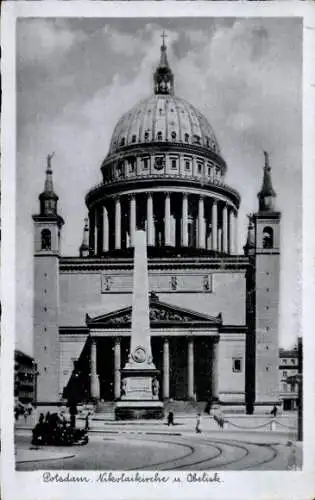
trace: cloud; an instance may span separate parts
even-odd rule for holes
[[[87,39],[86,35],[81,31],[73,31],[65,20],[43,19],[23,19],[18,21],[17,38],[17,50],[21,64],[28,64],[32,63],[39,64],[53,64],[49,57],[64,57],[74,45]]]

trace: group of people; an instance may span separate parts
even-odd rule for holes
[[[45,416],[43,413],[40,414],[39,419],[33,430],[33,438],[32,443],[45,445],[49,444],[54,445],[70,445],[76,442],[79,444],[85,444],[87,441],[87,436],[86,429],[75,429],[75,419],[73,419],[73,415],[70,414],[70,423],[67,419],[64,413],[53,413],[47,412]]]
[[[29,403],[26,405],[25,405],[21,403],[17,403],[14,408],[14,411],[15,421],[18,421],[20,416],[24,416],[25,422],[27,421],[27,418],[31,416],[33,412],[33,407],[31,403]]]

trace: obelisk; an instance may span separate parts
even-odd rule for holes
[[[134,270],[133,283],[131,332],[130,351],[127,363],[121,371],[122,385],[120,401],[116,402],[115,414],[117,419],[159,418],[163,418],[163,404],[159,399],[159,385],[158,378],[159,372],[153,363],[151,345],[149,305],[149,285],[148,274],[146,232],[140,230],[135,232],[134,245]]]
[[[132,368],[133,366],[138,367],[140,363],[142,369],[146,368],[155,369],[152,359],[149,308],[149,286],[147,260],[146,231],[135,231],[134,264],[133,289],[132,312],[132,318],[131,339],[129,360],[126,366]]]

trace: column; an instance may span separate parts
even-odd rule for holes
[[[182,246],[184,247],[188,247],[188,198],[187,194],[183,194],[182,203]]]
[[[228,210],[226,205],[224,205],[223,210],[222,216],[223,220],[223,226],[222,230],[223,234],[223,247],[222,249],[224,253],[228,253]]]
[[[108,212],[105,206],[103,208],[103,250],[104,252],[108,252],[109,248],[109,227],[108,216]]]
[[[99,216],[98,211],[99,210],[95,209],[95,217],[94,221],[95,225],[95,234],[94,239],[95,251],[95,255],[98,255],[98,244],[99,232],[98,228],[99,224]]]
[[[164,400],[169,399],[169,384],[170,386],[169,373],[170,368],[169,359],[169,339],[165,337],[164,339],[163,346],[163,398]]]
[[[100,392],[99,377],[97,373],[97,351],[96,340],[92,338],[91,343],[90,364],[90,392],[91,398],[95,400],[100,398]]]
[[[193,400],[194,396],[194,343],[193,338],[189,338],[188,341],[188,393],[188,398]]]
[[[130,199],[130,246],[133,247],[134,247],[134,240],[136,228],[136,199],[134,195],[132,195]]]
[[[165,200],[165,215],[164,220],[165,240],[165,246],[171,246],[171,219],[170,221],[171,215],[171,210],[170,193],[166,193]]]
[[[119,337],[115,337],[114,342],[115,342],[114,347],[114,395],[115,399],[119,399],[121,395],[121,371],[120,373],[121,365],[121,346],[120,339]]]
[[[217,251],[217,234],[218,230],[217,225],[217,202],[218,201],[214,200],[212,208],[212,239],[211,237],[212,243],[212,250]]]
[[[238,215],[236,211],[234,214],[234,243],[233,241],[234,247],[234,252],[237,256],[238,252]]]
[[[201,248],[205,248],[205,232],[204,211],[204,197],[200,195],[199,199],[198,208],[198,247]]]
[[[233,255],[235,252],[234,246],[235,238],[234,234],[235,226],[234,221],[235,223],[235,218],[233,209],[230,209],[229,212],[229,253]]]
[[[154,230],[153,209],[153,201],[152,194],[148,192],[147,201],[147,244],[151,246],[155,245],[154,244]]]
[[[121,206],[120,199],[118,196],[115,200],[115,249],[120,249],[121,247]]]
[[[219,375],[218,358],[218,348],[219,342],[215,340],[214,339],[212,350],[212,375],[211,373],[212,380],[212,400],[218,400],[218,379]]]

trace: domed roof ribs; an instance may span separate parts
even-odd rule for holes
[[[276,193],[273,188],[272,184],[271,175],[271,169],[269,161],[269,154],[264,150],[264,156],[265,160],[264,171],[262,186],[261,190],[258,194],[259,204],[259,210],[261,211],[272,210],[274,207],[274,198],[276,197]]]
[[[169,66],[167,58],[167,47],[165,44],[165,38],[168,36],[163,32],[161,36],[163,41],[161,47],[160,61],[159,65],[155,71],[153,79],[154,81],[154,94],[170,95],[174,95],[174,76]]]

